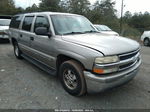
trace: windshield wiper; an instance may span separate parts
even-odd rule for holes
[[[97,33],[99,31],[91,30],[89,31],[85,31],[82,33]]]
[[[64,33],[63,35],[76,34],[80,34],[91,33],[95,33],[99,31],[90,30],[90,31],[78,32],[74,32]]]
[[[71,32],[67,33],[62,34],[64,35],[75,34],[83,34],[83,32]]]
[[[113,31],[111,30],[100,30],[103,31]]]

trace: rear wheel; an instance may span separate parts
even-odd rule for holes
[[[83,72],[83,68],[78,62],[71,60],[69,61],[67,61],[63,63],[60,67],[59,76],[61,83],[65,90],[70,94],[74,96],[81,96],[85,94],[86,92],[86,86],[84,77]]]
[[[14,53],[16,57],[16,58],[21,59],[22,59],[21,53],[22,54],[21,50],[20,50],[17,42],[15,42],[14,45]]]
[[[147,37],[145,40],[144,38],[144,46],[150,46],[150,41]]]

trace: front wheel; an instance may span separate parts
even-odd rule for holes
[[[22,59],[21,53],[22,54],[21,50],[20,50],[17,42],[15,42],[14,45],[14,53],[16,57],[16,58],[21,59]]]
[[[83,72],[83,68],[78,62],[71,60],[69,61],[67,61],[63,63],[60,67],[59,76],[61,83],[65,90],[70,94],[74,96],[80,96],[85,95],[86,91],[86,86],[84,77]]]

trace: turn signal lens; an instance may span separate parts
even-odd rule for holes
[[[104,72],[104,70],[103,69],[99,69],[95,68],[94,67],[93,72],[99,74],[103,74]]]
[[[116,72],[118,71],[118,67],[114,67],[112,68],[102,68],[104,69],[98,68],[93,68],[93,72],[99,74],[104,74]]]

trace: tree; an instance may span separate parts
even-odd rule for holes
[[[93,6],[92,5],[92,10],[90,18],[91,21],[96,24],[104,24],[109,26],[113,29],[117,31],[119,31],[119,20],[116,15],[116,11],[117,12],[115,8],[114,9],[115,4],[116,3],[111,1],[113,0],[102,0],[101,2],[98,0],[98,2],[97,0]]]
[[[150,30],[150,20],[149,22],[150,18],[150,14],[147,12],[146,11],[143,15],[140,11],[140,13],[135,13],[131,18],[127,24],[132,27],[137,29],[141,32],[143,32],[145,30]]]
[[[26,12],[38,12],[39,10],[38,6],[35,4],[34,3],[31,7],[27,7],[25,11]]]
[[[40,0],[41,2],[39,5],[40,10],[43,11],[51,11],[56,12],[60,11],[60,7],[59,3],[60,5],[60,0]]]
[[[128,23],[129,23],[130,19],[131,21],[132,15],[130,11],[126,11],[123,18],[123,22]]]
[[[16,13],[16,10],[15,5],[13,0],[1,0],[0,3],[0,15],[8,15],[6,14],[11,15]]]
[[[89,10],[90,4],[91,3],[87,0],[68,0],[67,4],[68,2],[67,6],[68,4],[68,12],[79,14],[84,15],[86,15],[90,9]]]
[[[17,7],[16,10],[15,14],[22,13],[26,12],[24,11],[26,10],[21,7]]]

